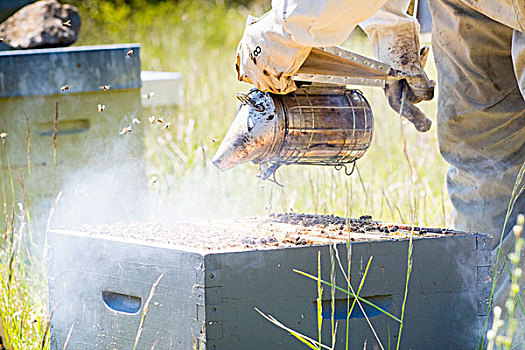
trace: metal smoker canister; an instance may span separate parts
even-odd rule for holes
[[[246,94],[237,95],[242,103],[235,119],[212,161],[221,170],[225,170],[247,161],[260,164],[261,176],[265,179],[272,175],[278,167],[285,164],[326,165],[340,169],[362,157],[371,144],[373,129],[373,120],[372,111],[368,102],[360,91],[347,89],[343,86],[325,85],[301,86],[296,92],[285,95],[276,95],[253,89]]]

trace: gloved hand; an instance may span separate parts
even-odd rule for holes
[[[246,25],[243,37],[238,45],[236,67],[239,80],[255,85],[259,90],[282,94],[286,94],[295,90],[296,86],[292,78],[304,61],[310,52],[312,48],[299,45],[291,39],[291,35],[284,30],[275,20],[273,12],[269,12],[259,19],[249,16]]]
[[[431,100],[434,95],[434,91],[435,81],[429,80],[423,69],[420,52],[418,35],[419,31],[419,26],[415,23],[404,23],[388,28],[388,26],[383,26],[380,31],[373,32],[371,36],[373,48],[379,60],[390,65],[393,69],[392,73],[394,77],[406,77],[403,79],[393,79],[387,82],[385,86],[385,93],[388,101],[391,107],[402,116],[406,118],[413,123],[418,131],[424,132],[430,130],[431,122],[415,104],[424,100]]]
[[[391,107],[402,116],[406,118],[413,123],[418,131],[424,132],[429,130],[431,126],[431,120],[427,118],[415,104],[424,100],[431,100],[434,95],[434,90],[435,82],[428,79],[421,63],[421,55],[419,49],[419,42],[410,37],[408,38],[398,38],[391,50],[385,53],[386,58],[382,61],[389,64],[394,69],[393,76],[406,77],[405,79],[389,82],[385,84],[385,93],[388,101]],[[407,50],[402,53],[398,50]]]

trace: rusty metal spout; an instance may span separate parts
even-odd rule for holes
[[[223,171],[231,168],[248,161],[252,161],[261,158],[271,150],[275,144],[276,130],[278,126],[278,119],[275,113],[275,107],[272,99],[269,94],[253,89],[247,94],[238,95],[242,103],[235,119],[211,162],[220,170]]]

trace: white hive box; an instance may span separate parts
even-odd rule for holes
[[[142,102],[143,107],[171,106],[182,106],[184,99],[184,91],[182,74],[177,72],[147,71],[141,71],[141,78],[142,84],[141,93],[143,97]],[[153,93],[151,97],[144,97],[152,93]]]

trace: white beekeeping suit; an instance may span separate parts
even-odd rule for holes
[[[284,94],[292,91],[296,88],[292,78],[307,57],[312,47],[340,45],[358,24],[365,30],[370,37],[375,54],[381,60],[396,69],[398,74],[409,77],[405,81],[397,82],[386,87],[388,100],[393,109],[399,112],[404,92],[409,105],[404,107],[405,113],[420,112],[411,104],[432,99],[434,83],[428,80],[421,66],[419,54],[419,25],[413,17],[405,14],[410,1],[404,0],[327,0],[323,1],[273,0],[271,11],[259,18],[248,17],[243,38],[238,46],[237,65],[238,79],[253,84],[260,90]],[[404,89],[407,82],[409,89]]]

